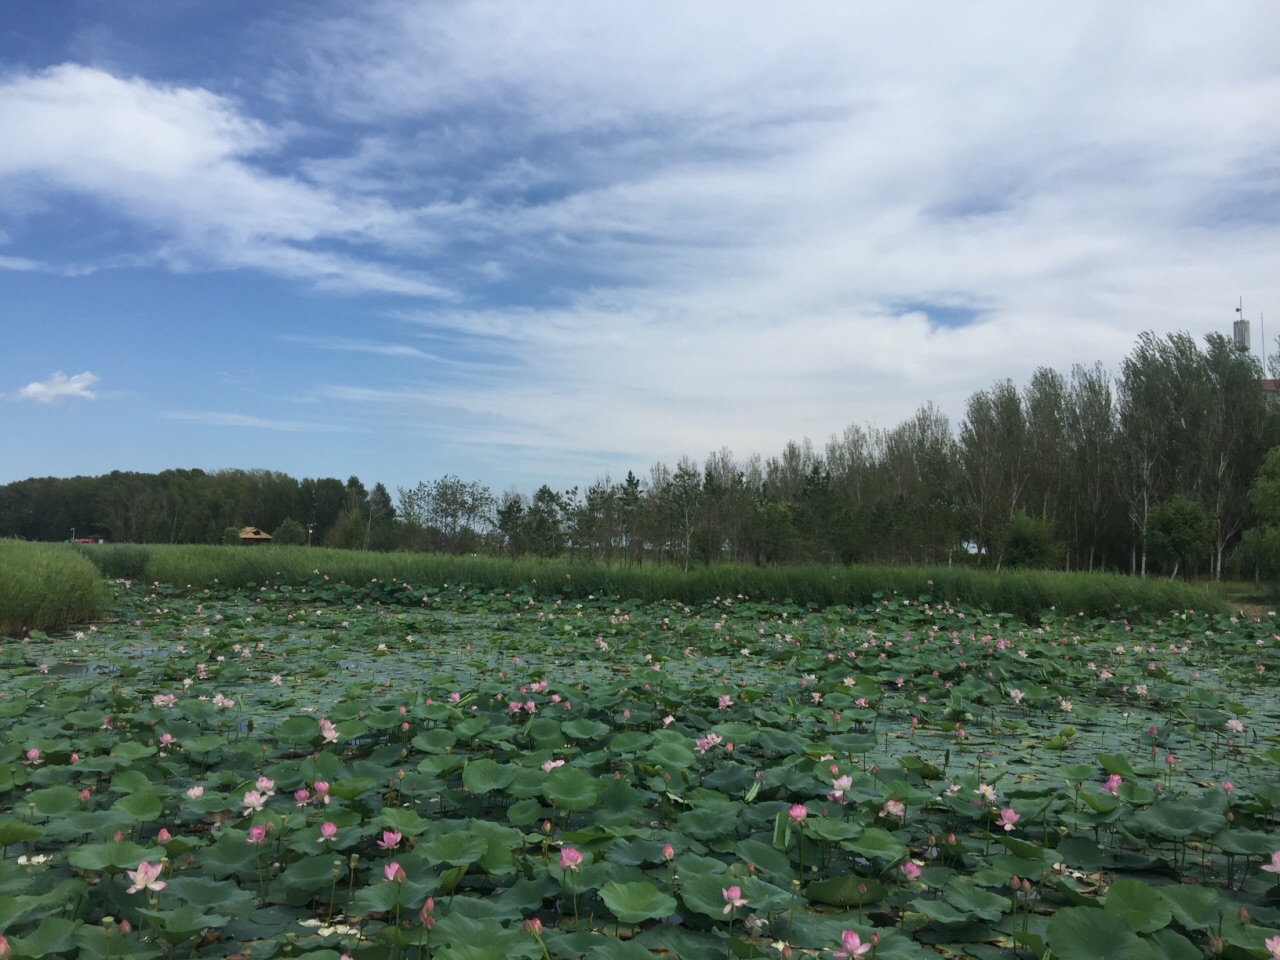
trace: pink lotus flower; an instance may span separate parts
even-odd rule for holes
[[[873,948],[871,943],[862,943],[859,934],[852,930],[842,931],[841,938],[842,949],[835,952],[834,956],[840,960],[852,960],[865,955]]]
[[[1269,863],[1260,868],[1266,872],[1280,874],[1280,851],[1276,851],[1271,854]]]
[[[162,865],[158,863],[153,866],[144,860],[139,865],[136,870],[125,872],[133,882],[132,886],[127,889],[126,893],[130,894],[145,890],[160,891],[166,887],[167,883],[158,879],[162,871]]]
[[[1117,774],[1112,774],[1107,778],[1102,787],[1103,792],[1113,795],[1117,795],[1119,787],[1123,781],[1121,776]]]
[[[674,858],[675,852],[673,845],[669,843],[664,845],[662,853],[664,861],[670,862]]]
[[[337,833],[337,827],[335,823],[327,821],[320,825],[320,835],[317,839],[317,842],[322,843],[335,840]]]
[[[1264,939],[1264,946],[1269,950],[1269,960],[1280,960],[1280,935]]]
[[[808,817],[808,811],[806,806],[802,804],[794,804],[788,810],[788,817],[795,823],[800,824]]]
[[[404,871],[397,862],[393,861],[383,866],[384,882],[402,882],[406,879],[406,875]]]
[[[402,839],[402,834],[397,830],[391,831],[383,831],[381,839],[377,841],[377,845],[380,849],[387,850],[393,850],[397,848]]]
[[[331,797],[329,796],[330,784],[325,781],[316,781],[313,785],[316,794],[316,798],[321,801],[326,805],[330,804]]]
[[[579,871],[579,866],[583,859],[583,855],[580,851],[573,847],[563,847],[558,860],[558,867],[563,870],[568,870]]]
[[[903,818],[905,814],[905,807],[902,802],[894,800],[886,800],[879,815],[885,817]]]
[[[1001,809],[997,823],[1001,825],[1007,833],[1015,829],[1014,824],[1020,820],[1020,815],[1010,808]]]
[[[827,794],[828,799],[840,803],[846,803],[845,794],[852,788],[852,778],[848,774],[837,778],[832,781],[833,790]]]
[[[310,798],[310,792],[306,787],[298,789],[294,793],[295,806],[302,807],[306,806]]]
[[[253,813],[262,811],[268,798],[269,797],[257,791],[247,791],[243,796],[242,803],[244,807],[243,815],[247,816]]]
[[[747,905],[747,900],[743,898],[741,889],[737,884],[726,888],[722,888],[722,895],[727,902],[722,912],[727,915],[731,913],[736,907],[742,907]]]
[[[900,866],[900,870],[907,881],[914,882],[920,877],[922,870],[913,860],[907,860]]]
[[[184,794],[190,799],[197,799],[203,795],[205,789],[201,786],[197,785],[189,788]]]
[[[246,844],[256,845],[265,841],[267,831],[265,827],[260,825],[254,825],[249,828]]]
[[[157,843],[162,845],[167,844],[173,839],[171,834],[166,828],[162,827],[158,832],[156,837]]]
[[[434,915],[434,901],[433,897],[428,897],[419,912],[419,919],[423,926],[429,930],[433,928],[436,921]]]

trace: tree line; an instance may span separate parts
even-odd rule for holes
[[[256,525],[283,542],[361,549],[556,556],[628,563],[711,564],[728,561],[755,564],[798,562],[965,563],[1221,575],[1231,564],[1260,564],[1269,555],[1246,531],[1263,523],[1251,506],[1250,490],[1269,450],[1280,443],[1280,412],[1262,388],[1259,361],[1216,333],[1199,343],[1183,332],[1162,337],[1144,333],[1114,376],[1100,366],[1037,370],[1023,387],[1003,379],[969,397],[957,427],[931,402],[892,429],[852,425],[820,447],[808,439],[789,442],[777,456],[738,459],[725,447],[700,462],[688,457],[615,481],[607,475],[580,489],[494,492],[484,484],[450,475],[390,494],[380,482],[368,490],[358,477],[301,479],[268,470],[185,470],[26,480],[0,487],[0,536],[67,540],[72,529],[125,542],[209,543],[222,541],[243,525]]]

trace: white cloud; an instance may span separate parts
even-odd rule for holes
[[[37,401],[43,403],[52,403],[62,398],[75,397],[86,399],[95,399],[96,395],[92,388],[99,378],[94,374],[87,371],[69,377],[59,371],[43,381],[35,381],[22,388],[17,394],[17,398]]]
[[[340,194],[294,175],[269,172],[263,161],[285,148],[285,136],[244,114],[235,102],[200,88],[161,85],[75,64],[66,64],[35,73],[13,73],[0,79],[0,180],[26,184],[24,193],[57,191],[90,199],[153,233],[148,258],[180,270],[249,267],[316,282],[329,288],[386,291],[425,297],[445,296],[448,292],[419,268],[403,269],[369,260],[366,248],[427,241],[414,216],[380,199]],[[332,243],[347,249],[335,253]]]
[[[63,193],[87,197],[146,228],[151,258],[180,271],[249,266],[313,284],[320,307],[292,341],[346,353],[343,385],[312,390],[315,404],[411,435],[530,456],[534,446],[617,471],[728,445],[741,454],[776,452],[787,439],[824,437],[855,421],[890,427],[931,399],[958,420],[968,394],[1005,376],[1024,383],[1037,365],[1117,364],[1142,330],[1229,331],[1237,294],[1268,311],[1280,310],[1280,209],[1275,198],[1280,138],[1280,73],[1273,52],[1280,7],[1248,0],[1212,9],[1192,2],[899,4],[654,3],[641,9],[570,0],[551,6],[370,0],[356,16],[299,24],[293,43],[281,43],[270,104],[73,65],[0,79],[0,191],[20,192],[24,211]],[[386,323],[386,301],[363,301],[340,317],[322,307],[329,291],[373,291],[435,301],[429,310],[398,305],[415,338],[374,338],[370,318]],[[973,306],[977,321],[954,329],[929,321],[930,305]],[[0,205],[17,270],[51,258],[25,248]],[[235,426],[297,423],[209,413],[183,415]]]
[[[162,415],[167,419],[210,426],[259,429],[293,433],[335,433],[350,432],[353,428],[345,426],[315,421],[282,420],[228,412],[208,411],[170,411]]]

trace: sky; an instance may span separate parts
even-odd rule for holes
[[[0,481],[132,470],[258,468],[408,487],[451,474],[501,490],[580,486],[728,447],[740,461],[810,436],[818,447],[851,424],[889,429],[932,401],[959,426],[968,396],[1004,377],[1024,385],[1036,368],[1101,363],[1114,372],[1143,331],[1229,334],[1241,297],[1256,349],[1280,327],[1280,4],[1259,2],[795,2],[403,2],[399,0],[44,0],[4,4],[0,39]]]

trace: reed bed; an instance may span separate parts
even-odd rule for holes
[[[30,543],[13,540],[0,540],[0,635],[15,635],[26,631],[56,629],[93,618],[102,604],[105,594],[103,580],[97,568],[68,545]]]
[[[92,545],[81,550],[108,578],[143,579],[183,589],[219,584],[231,588],[271,582],[299,585],[318,573],[352,584],[398,580],[422,587],[464,584],[484,591],[526,591],[569,599],[603,595],[645,601],[665,600],[692,603],[742,596],[809,607],[862,604],[892,598],[963,603],[1026,620],[1057,614],[1103,616],[1120,611],[1224,610],[1229,604],[1211,590],[1161,578],[1139,578],[1120,575],[1017,570],[998,573],[966,566],[915,567],[809,565],[758,567],[724,564],[685,570],[671,565],[617,565],[565,560],[507,559],[479,556],[344,551],[301,547],[268,547]]]

